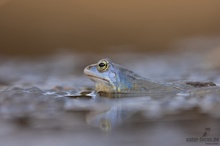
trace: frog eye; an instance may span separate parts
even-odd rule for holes
[[[106,71],[109,67],[109,64],[106,60],[102,60],[98,62],[97,67],[98,71],[102,72]]]

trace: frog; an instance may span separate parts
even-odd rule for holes
[[[170,93],[177,93],[188,90],[200,87],[217,86],[212,82],[183,82],[183,81],[172,83],[163,83],[159,82],[143,77],[121,65],[115,63],[108,58],[100,59],[97,63],[89,65],[84,69],[84,74],[90,78],[95,84],[95,89],[97,92],[118,93],[151,93],[161,93],[165,92]]]

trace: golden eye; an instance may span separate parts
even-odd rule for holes
[[[99,60],[97,67],[98,71],[102,72],[106,71],[109,67],[109,63],[105,60],[101,60],[100,62]]]

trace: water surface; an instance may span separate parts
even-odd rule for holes
[[[142,95],[140,96],[132,95],[114,98],[106,97],[96,93],[94,90],[94,84],[83,73],[84,67],[97,61],[102,58],[110,58],[115,62],[121,64],[147,78],[157,81],[164,82],[187,81],[211,81],[220,86],[219,69],[208,69],[204,67],[205,60],[200,54],[186,54],[158,55],[128,54],[90,56],[75,54],[68,54],[56,55],[39,59],[17,59],[3,58],[0,64],[0,140],[3,145],[71,145],[142,145],[206,145],[206,141],[186,141],[187,138],[201,138],[205,132],[209,131],[207,137],[212,138],[220,138],[220,131],[219,122],[220,99],[218,87],[213,87],[215,90],[208,88],[199,94],[190,94],[190,92],[182,92],[172,95],[164,93],[159,94],[157,99],[150,95]]]

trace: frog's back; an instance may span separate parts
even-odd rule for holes
[[[170,84],[164,84],[156,82],[150,81],[146,79],[137,79],[133,80],[131,88],[129,88],[121,91],[124,92],[128,92],[133,93],[131,92],[146,93],[153,93],[170,92],[174,92],[176,93],[183,90],[182,88],[176,87]]]
[[[120,81],[120,84],[121,90],[119,89],[120,92],[133,93],[135,92],[140,93],[150,93],[167,92],[175,92],[175,93],[180,91],[184,89],[172,84],[165,84],[153,81],[154,80],[147,79],[121,66],[117,67],[120,68],[120,72],[118,73]]]

